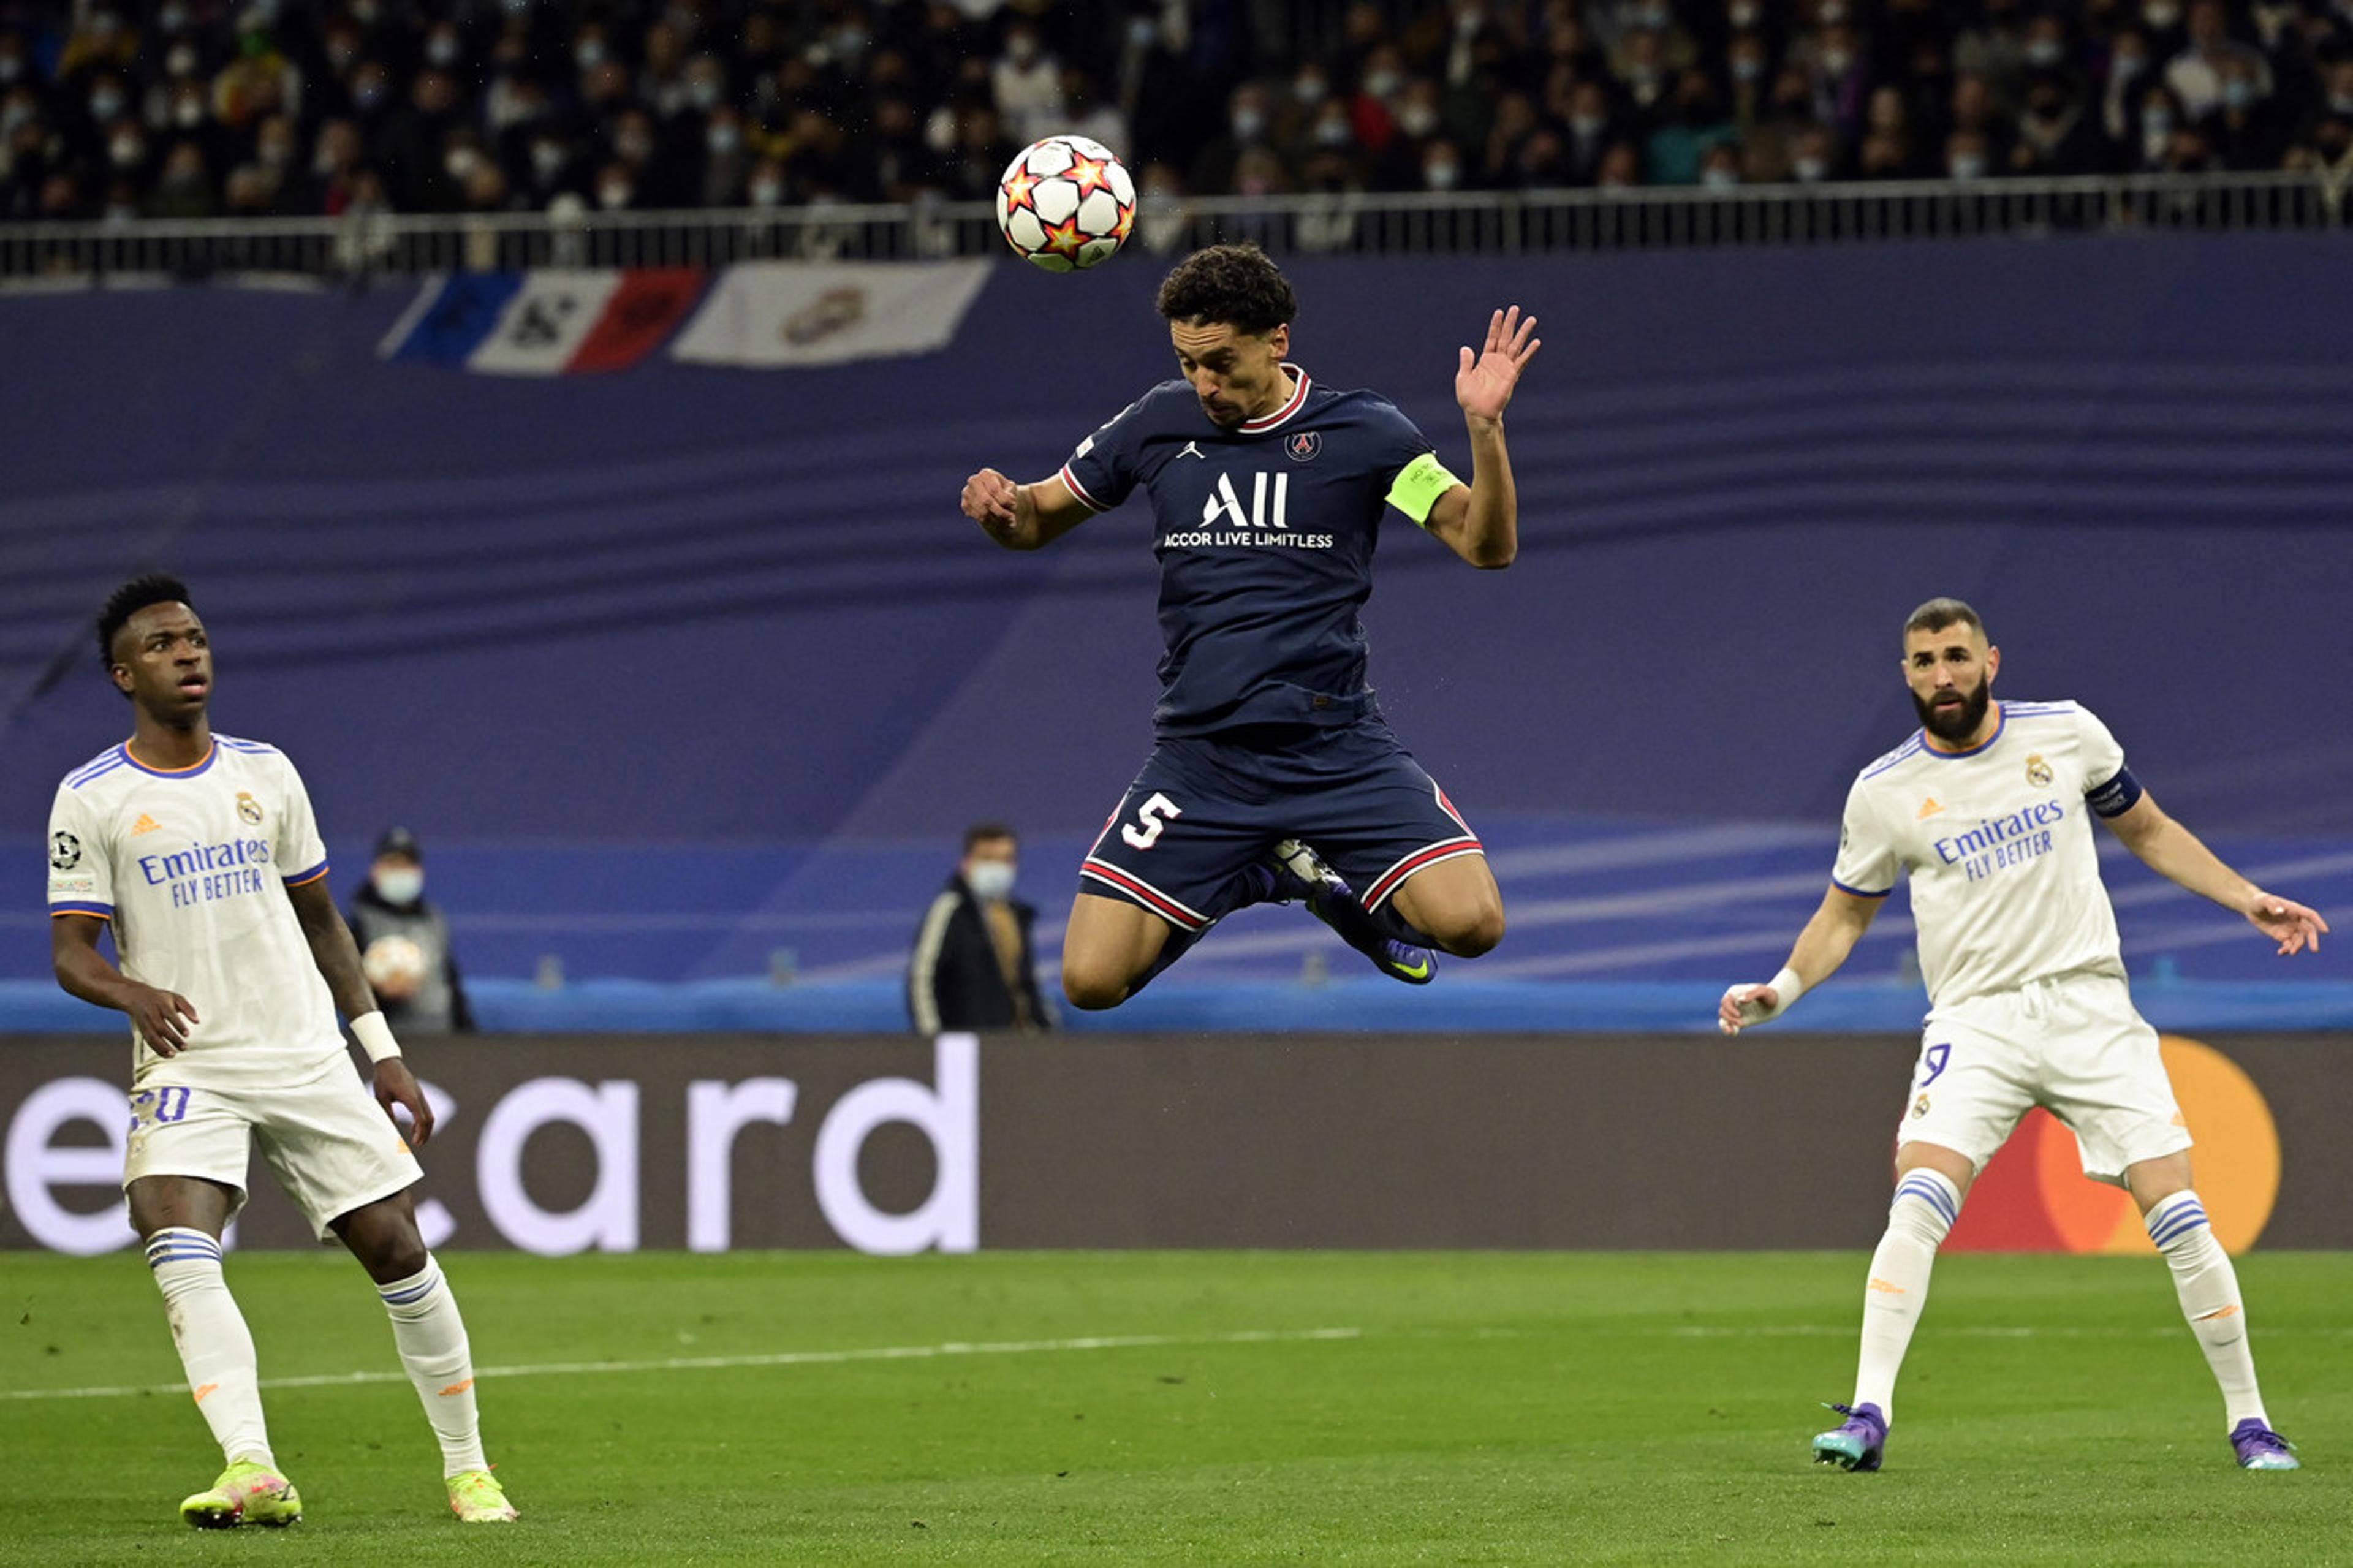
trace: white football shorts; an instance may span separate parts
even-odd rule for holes
[[[1951,1149],[1971,1159],[1979,1173],[2030,1108],[2042,1105],[2074,1131],[2085,1176],[2118,1185],[2129,1165],[2186,1150],[2192,1145],[2161,1058],[2158,1033],[2133,1009],[2126,983],[2120,977],[2077,972],[1932,1010],[1926,1022],[1921,1052],[1897,1134],[1898,1145],[1918,1140]]]
[[[132,1089],[124,1185],[145,1176],[185,1174],[234,1188],[237,1209],[245,1202],[250,1146],[256,1142],[282,1188],[300,1207],[322,1241],[332,1238],[331,1220],[406,1189],[421,1179],[423,1172],[397,1130],[345,1057],[312,1082],[268,1089],[224,1090],[174,1085]]]

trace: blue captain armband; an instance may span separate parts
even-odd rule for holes
[[[1424,452],[1398,471],[1384,500],[1403,513],[1419,527],[1427,529],[1430,513],[1438,500],[1451,489],[1463,483],[1448,470],[1434,452]]]
[[[2127,768],[2121,768],[2108,781],[2086,792],[2085,799],[2091,809],[2102,818],[2115,818],[2130,810],[2143,796],[2144,791]]]

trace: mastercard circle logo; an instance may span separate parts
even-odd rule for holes
[[[2125,1190],[2085,1179],[2073,1132],[2040,1108],[2030,1112],[1971,1188],[1959,1220],[1945,1245],[1949,1249],[1982,1251],[2059,1251],[2084,1254],[2153,1253],[2136,1205]],[[2217,1237],[2232,1255],[2253,1247],[2271,1215],[2278,1193],[2283,1161],[2275,1124],[2261,1091],[2244,1071],[2214,1047],[2183,1037],[2163,1036],[2160,1042],[2163,1061],[2195,1144],[2192,1153],[2195,1183]]]

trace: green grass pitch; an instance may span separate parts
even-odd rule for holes
[[[0,1462],[10,1503],[0,1561],[34,1563],[1900,1563],[2080,1564],[2353,1562],[2353,1257],[2263,1253],[2240,1261],[2267,1396],[2308,1465],[2300,1474],[2245,1474],[2231,1464],[2217,1393],[2154,1260],[1948,1256],[1911,1359],[1887,1471],[1852,1476],[1810,1464],[1808,1437],[1832,1420],[1815,1402],[1849,1394],[1862,1255],[1005,1254],[892,1260],[810,1253],[541,1259],[452,1252],[444,1260],[470,1322],[491,1451],[524,1518],[506,1529],[457,1526],[440,1497],[438,1460],[366,1280],[341,1256],[233,1255],[228,1268],[262,1356],[273,1440],[307,1507],[291,1531],[187,1531],[174,1506],[216,1474],[217,1456],[183,1388],[63,1398],[41,1391],[177,1384],[160,1304],[134,1251],[92,1261],[14,1254],[0,1261]]]

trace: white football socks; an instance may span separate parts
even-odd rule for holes
[[[2224,1394],[2229,1428],[2250,1417],[2268,1422],[2259,1392],[2246,1327],[2246,1318],[2235,1272],[2227,1252],[2215,1237],[2196,1191],[2185,1189],[2153,1205],[2144,1218],[2148,1234],[2169,1266],[2181,1308]]]
[[[146,1237],[146,1258],[166,1307],[167,1317],[193,1397],[229,1464],[248,1459],[276,1468],[268,1439],[258,1384],[257,1353],[249,1331],[224,1279],[220,1242],[198,1229],[167,1226]]]
[[[461,1315],[437,1261],[428,1256],[425,1269],[409,1279],[378,1287],[391,1321],[399,1356],[419,1396],[444,1456],[446,1477],[489,1468],[480,1440],[470,1345]]]
[[[1957,1217],[1962,1194],[1950,1180],[1932,1170],[1916,1167],[1899,1179],[1891,1205],[1887,1227],[1873,1257],[1866,1292],[1854,1405],[1874,1405],[1893,1426],[1893,1388],[1926,1302],[1936,1250]]]

